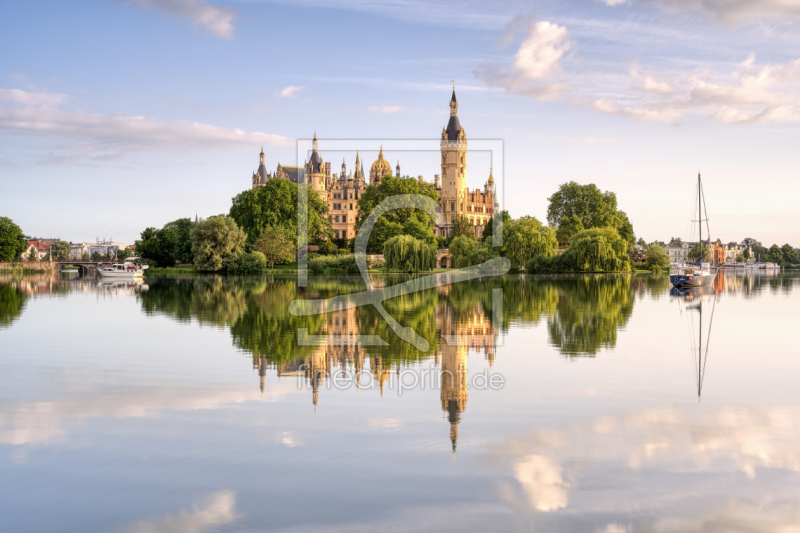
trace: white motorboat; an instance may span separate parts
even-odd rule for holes
[[[98,265],[97,272],[104,278],[134,279],[143,277],[144,271],[149,266],[134,263],[133,260],[139,258],[131,258],[121,263],[113,263],[109,265]]]

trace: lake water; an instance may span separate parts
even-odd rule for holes
[[[385,301],[385,312],[425,341],[427,352],[400,338],[374,306],[296,317],[287,312],[293,299],[320,299],[363,290],[360,277],[312,279],[300,290],[292,277],[147,279],[143,285],[34,277],[0,279],[0,527],[5,532],[417,531],[656,532],[796,531],[800,526],[800,334],[800,274],[727,273],[706,293],[671,295],[667,276],[503,277],[447,284]],[[375,285],[390,286],[404,279],[375,276]]]

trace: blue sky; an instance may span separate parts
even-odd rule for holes
[[[798,124],[800,109],[800,5],[778,0],[693,0],[517,2],[310,1],[294,2],[170,0],[97,0],[68,2],[6,2],[0,5],[0,214],[14,219],[27,234],[80,241],[109,236],[131,244],[143,229],[186,216],[227,213],[231,197],[248,187],[263,144],[269,169],[294,160],[294,141],[318,133],[323,151],[325,139],[363,139],[368,167],[382,139],[436,139],[446,123],[451,79],[456,79],[460,118],[469,138],[504,140],[504,206],[515,217],[527,214],[545,219],[548,198],[562,182],[573,180],[615,191],[637,234],[648,240],[687,237],[696,172],[703,171],[712,235],[730,241],[754,236],[766,244],[789,242],[800,247]],[[385,154],[392,163],[400,156],[403,173],[434,178],[437,154]],[[468,160],[468,186],[482,187],[488,174],[488,159],[477,154]],[[328,154],[338,172],[342,154]]]

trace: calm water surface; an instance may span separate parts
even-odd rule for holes
[[[399,338],[373,308],[364,307],[305,317],[291,317],[287,309],[294,298],[323,298],[364,290],[359,277],[314,280],[300,290],[292,278],[232,278],[148,279],[144,285],[102,284],[90,279],[0,278],[0,532],[420,531],[655,532],[796,531],[800,526],[799,274],[790,274],[725,274],[706,294],[672,295],[666,276],[513,277],[458,283],[389,300],[384,307],[401,325],[413,327],[430,347],[425,353]],[[375,277],[377,284],[392,285],[401,278]],[[368,345],[368,334],[385,340]]]

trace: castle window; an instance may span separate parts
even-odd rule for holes
[[[451,203],[451,209],[449,210],[454,211],[455,211],[455,204],[453,203]]]
[[[345,223],[347,222],[347,217],[348,216],[344,215],[342,217],[342,222]]]
[[[354,204],[350,203],[350,210],[353,210],[353,205]]]
[[[339,221],[339,216],[337,215],[333,218],[335,218],[335,222],[338,223]]]
[[[451,223],[455,223],[455,216],[451,216]]]

